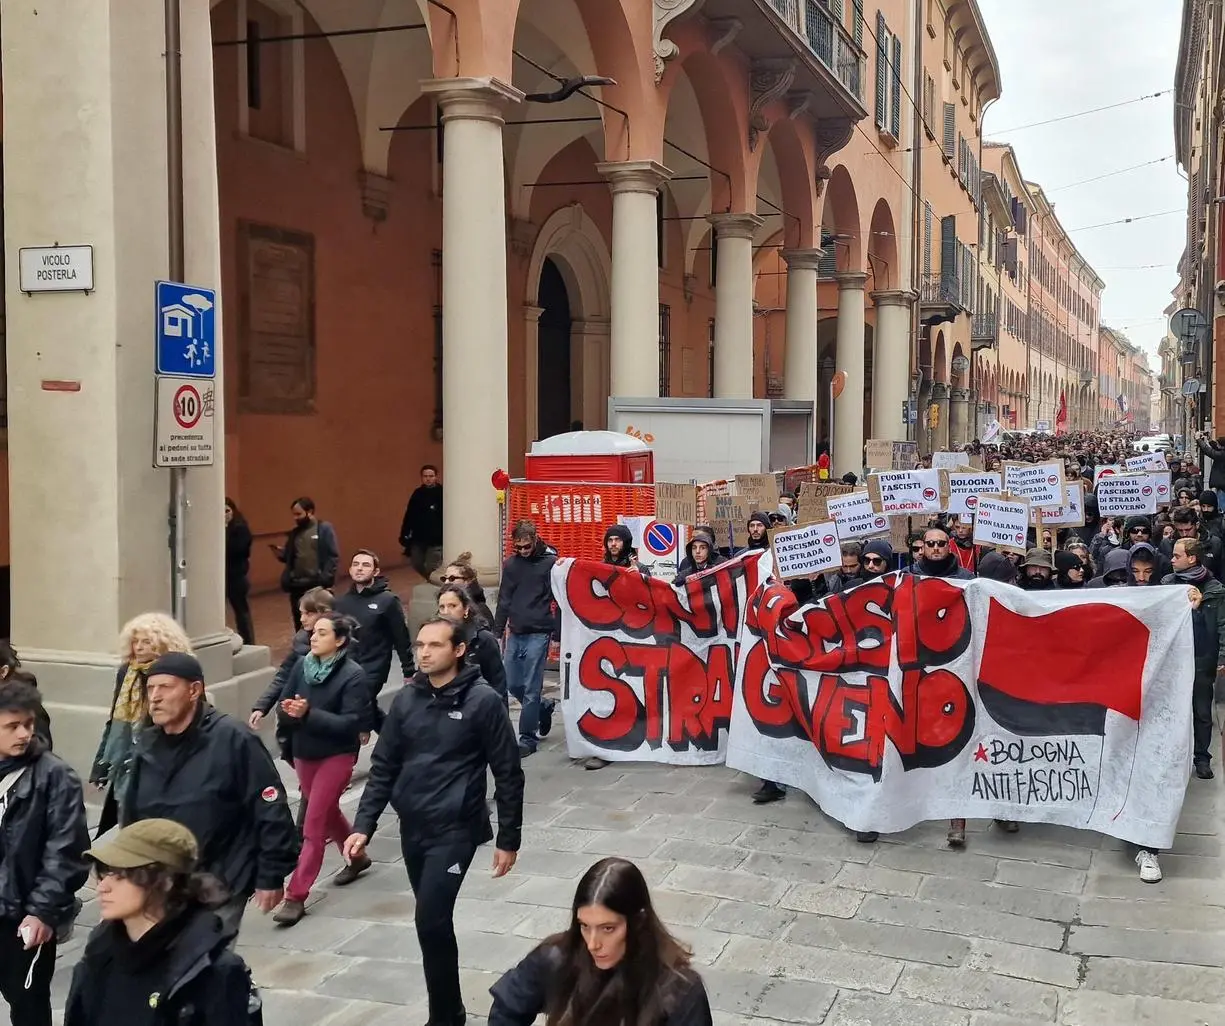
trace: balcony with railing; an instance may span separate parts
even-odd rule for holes
[[[971,323],[971,344],[972,350],[995,348],[998,342],[999,332],[999,325],[998,314],[993,311],[982,313],[976,313],[973,317]]]
[[[861,11],[850,1],[836,6],[826,0],[702,0],[702,15],[713,24],[736,24],[736,44],[753,62],[796,58],[794,77],[787,88],[793,93],[808,93],[807,110],[813,117],[849,119],[852,123],[866,117],[867,59],[862,44]],[[780,53],[780,37],[787,45],[788,53]],[[847,12],[844,17],[835,12],[841,8]]]
[[[921,274],[920,289],[920,314],[923,324],[934,325],[953,321],[957,316],[965,311],[960,280],[955,272],[944,273],[943,272]]]

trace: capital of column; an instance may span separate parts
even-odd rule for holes
[[[798,249],[783,251],[783,258],[787,265],[789,270],[819,270],[824,254],[822,249]]]
[[[868,276],[865,272],[857,271],[847,271],[836,274],[835,278],[838,283],[840,290],[855,290],[862,291],[865,289]]]
[[[970,393],[967,389],[953,387],[950,392],[951,401],[956,402],[968,402],[970,398]]]
[[[886,291],[875,291],[870,294],[875,306],[878,308],[891,306],[908,307],[917,299],[917,294],[913,292],[904,290],[888,290]]]
[[[543,308],[537,306],[533,304],[524,303],[523,309],[526,322],[534,324],[537,323],[544,312]]]
[[[661,185],[672,177],[673,172],[658,162],[647,160],[639,161],[603,162],[596,165],[597,172],[609,180],[611,190],[614,195],[621,193],[656,193]]]
[[[458,77],[427,80],[422,83],[422,92],[436,95],[442,111],[442,121],[459,120],[472,120],[503,123],[503,111],[508,104],[521,102],[525,94],[520,90],[495,78]]]
[[[764,223],[764,219],[754,214],[748,213],[712,213],[706,218],[715,228],[716,238],[729,238],[752,239],[760,226]]]

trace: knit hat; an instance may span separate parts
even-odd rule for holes
[[[1083,568],[1084,565],[1082,559],[1073,552],[1065,550],[1058,550],[1054,555],[1054,565],[1057,572],[1062,575],[1076,568]]]
[[[1199,497],[1199,503],[1202,508],[1207,506],[1215,510],[1219,508],[1218,498],[1215,492],[1210,490],[1204,490]]]
[[[150,678],[156,675],[166,675],[190,682],[204,682],[204,673],[200,662],[193,656],[187,653],[171,652],[158,657],[149,668],[147,675]]]
[[[1049,551],[1038,548],[1032,548],[1027,551],[1026,557],[1022,564],[1023,567],[1045,567],[1053,572],[1055,567],[1054,561]]]
[[[175,821],[155,818],[136,822],[101,839],[84,854],[102,866],[120,869],[131,869],[153,865],[161,865],[176,873],[190,873],[195,869],[199,856],[197,840],[189,829]]]
[[[863,556],[875,555],[884,559],[887,564],[892,564],[894,557],[894,553],[891,544],[888,540],[881,538],[876,538],[868,541],[864,544],[863,551]]]
[[[993,550],[983,554],[978,563],[978,574],[980,578],[996,580],[1009,584],[1016,584],[1016,569],[1008,558],[998,551]]]

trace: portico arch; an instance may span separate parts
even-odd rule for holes
[[[597,226],[581,205],[576,203],[556,210],[540,228],[529,262],[523,306],[525,313],[526,440],[538,438],[540,404],[538,326],[542,311],[537,302],[547,259],[556,267],[566,287],[571,325],[570,344],[570,411],[587,429],[605,428],[607,421],[607,398],[610,393],[609,370],[609,340],[611,257],[608,246]]]

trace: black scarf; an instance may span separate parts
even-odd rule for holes
[[[1175,572],[1175,576],[1180,583],[1187,584],[1198,587],[1202,587],[1212,576],[1205,566],[1197,565],[1190,569]]]

